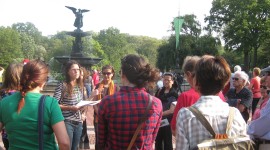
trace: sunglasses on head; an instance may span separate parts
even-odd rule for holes
[[[104,72],[101,74],[106,75],[111,75],[113,73],[109,72]]]
[[[263,85],[260,85],[260,88],[267,89],[267,87]]]
[[[240,79],[235,77],[231,79],[234,79],[232,80],[238,81]]]

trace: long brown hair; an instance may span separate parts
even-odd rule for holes
[[[21,75],[23,68],[23,64],[19,63],[10,63],[6,70],[4,74],[4,79],[3,84],[1,88],[2,89],[6,90],[4,91],[13,90],[19,90],[20,88],[20,81]]]
[[[74,60],[69,60],[71,61],[68,61],[65,67],[65,78],[66,76],[65,80],[67,87],[67,92],[70,96],[72,94],[73,90],[73,86],[71,85],[71,81],[69,73],[70,68],[71,70],[72,65],[76,64],[80,67],[78,68],[81,68],[81,66],[78,62]],[[79,77],[77,80],[76,78],[76,82],[80,89],[81,90],[82,90],[84,86],[83,85],[83,80]]]
[[[18,105],[17,113],[20,113],[21,109],[23,108],[25,103],[25,99],[24,99],[27,92],[32,90],[39,86],[42,86],[47,80],[49,69],[47,65],[43,61],[36,59],[38,60],[33,60],[24,65],[21,77],[20,86],[21,84],[21,90],[20,90],[22,97]]]

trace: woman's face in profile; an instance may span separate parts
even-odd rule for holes
[[[69,70],[68,74],[69,74],[71,80],[75,80],[79,78],[80,76],[80,69],[78,65],[79,64],[73,64]]]

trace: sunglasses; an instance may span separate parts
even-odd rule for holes
[[[111,75],[113,73],[109,72],[104,72],[101,74],[106,75]]]
[[[267,87],[263,85],[260,85],[260,88],[267,89]]]
[[[238,81],[240,79],[238,78],[232,78],[233,80]]]

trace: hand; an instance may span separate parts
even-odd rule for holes
[[[73,106],[68,106],[68,108],[71,112],[72,111],[76,112],[81,109],[81,106],[77,106],[75,105]]]

